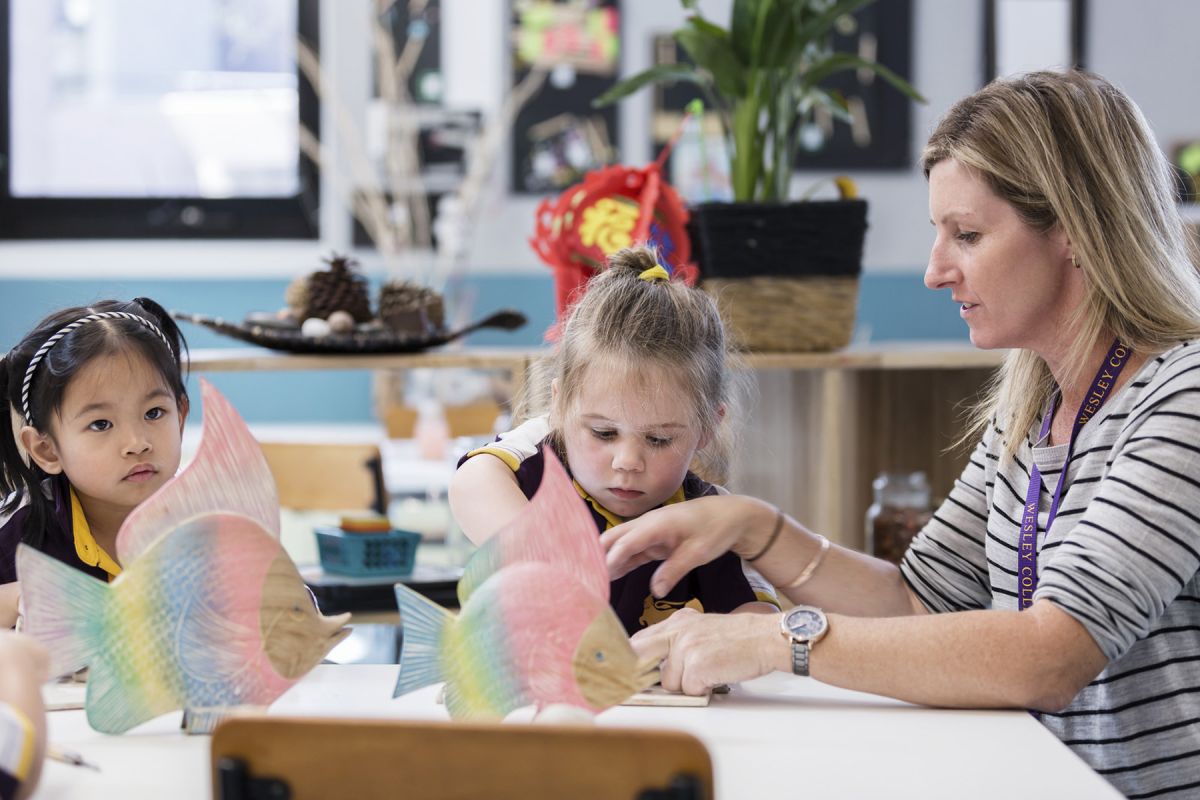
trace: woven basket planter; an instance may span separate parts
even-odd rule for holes
[[[843,347],[850,342],[855,320],[867,208],[865,200],[776,203],[706,203],[692,208],[689,229],[704,288],[715,297],[739,347],[750,350],[783,352],[826,351]]]

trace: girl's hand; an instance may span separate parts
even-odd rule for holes
[[[0,585],[0,631],[13,628],[19,616],[20,585],[18,581]]]
[[[645,564],[654,561],[663,561],[652,577],[650,587],[655,597],[663,597],[690,571],[732,550],[742,555],[743,548],[756,553],[749,544],[757,537],[765,537],[770,531],[775,512],[768,504],[747,497],[732,495],[716,495],[703,497],[655,509],[604,532],[599,540],[607,551],[607,562],[611,578],[616,579]]]
[[[14,676],[19,675],[35,684],[40,684],[48,680],[49,656],[44,647],[35,640],[28,636],[8,631],[0,631],[0,672]]]
[[[691,695],[702,694],[717,685],[747,680],[776,670],[790,671],[790,643],[780,632],[780,614],[703,614],[684,607],[667,619],[635,634],[630,641],[640,659],[660,660],[660,677],[663,688]]]

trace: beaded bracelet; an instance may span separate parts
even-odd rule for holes
[[[784,514],[781,508],[776,508],[776,518],[774,528],[766,543],[758,553],[752,557],[746,559],[747,563],[756,561],[766,554],[770,550],[782,531],[784,522]]]
[[[782,588],[786,591],[797,589],[808,581],[821,563],[825,555],[830,548],[830,542],[825,536],[817,534],[817,537],[820,541],[819,549],[817,553],[796,578],[789,584]]]

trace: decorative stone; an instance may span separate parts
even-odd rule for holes
[[[315,317],[312,317],[305,320],[301,327],[301,332],[303,336],[314,338],[321,338],[330,334],[331,330],[330,324],[327,320]]]
[[[343,334],[353,332],[355,328],[355,319],[350,313],[344,310],[338,310],[331,313],[327,319],[330,328],[333,333]]]

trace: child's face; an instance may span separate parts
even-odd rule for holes
[[[679,489],[697,449],[703,444],[703,436],[688,399],[674,376],[655,376],[655,380],[640,380],[628,371],[612,370],[597,366],[586,371],[573,408],[565,409],[562,427],[570,471],[582,487],[606,509],[624,518],[636,517],[662,504]]]
[[[119,353],[98,357],[83,367],[67,385],[59,415],[50,418],[50,448],[54,459],[51,471],[66,473],[90,520],[95,511],[127,513],[174,476],[179,466],[183,415],[170,388],[149,362],[136,353]]]

